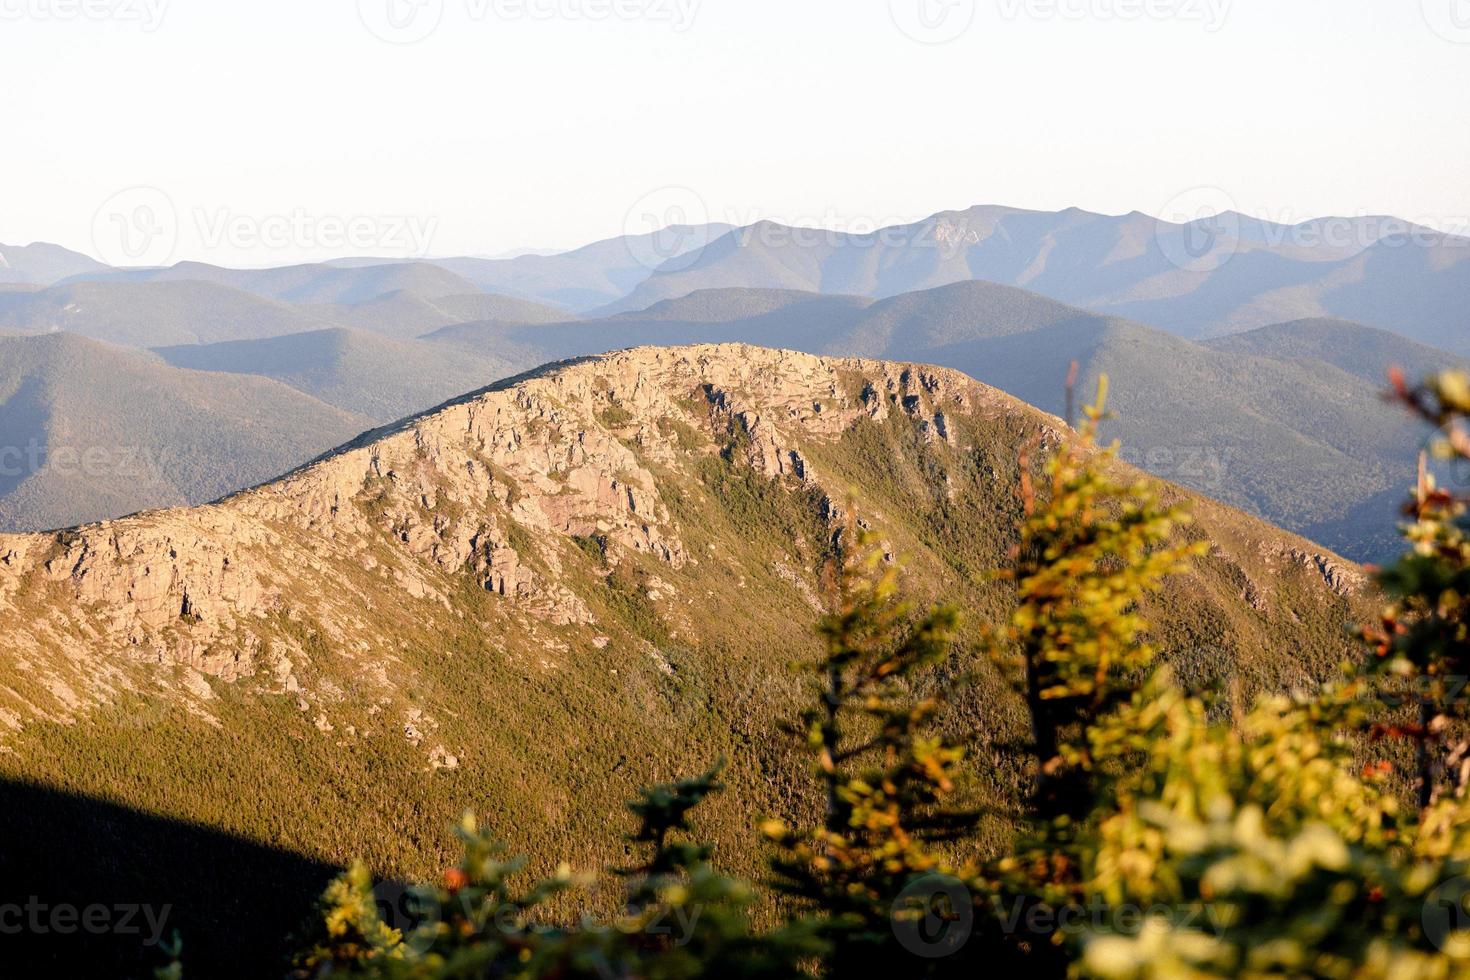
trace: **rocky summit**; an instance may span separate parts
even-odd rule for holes
[[[809,811],[799,747],[779,726],[795,717],[806,683],[790,665],[814,658],[824,576],[848,514],[865,526],[918,601],[950,599],[970,611],[969,634],[1006,613],[1010,592],[992,575],[1014,543],[1022,455],[1033,464],[1070,435],[1065,423],[952,370],[733,345],[635,349],[546,366],[371,433],[275,481],[202,507],[154,512],[53,533],[0,537],[0,615],[9,626],[0,672],[0,766],[11,781],[120,804],[178,826],[201,827],[327,867],[376,853],[381,874],[429,875],[446,860],[444,828],[467,806],[482,811],[511,846],[583,864],[621,857],[622,803],[639,785],[678,774],[690,758],[728,758],[732,791],[711,802],[706,819],[730,866],[756,869],[749,828],[759,816]],[[1347,625],[1365,612],[1361,571],[1310,543],[1203,498],[1192,498],[1196,521],[1180,533],[1209,538],[1212,552],[1157,597],[1160,648],[1192,684],[1237,679],[1249,689],[1298,685],[1328,672],[1345,656]],[[972,656],[956,721],[994,764],[969,794],[998,804],[1013,797],[1019,779],[998,748],[1022,732],[1025,715],[992,664]],[[122,880],[190,908],[195,935],[230,935],[211,882],[182,866],[111,854]],[[230,887],[272,895],[272,912],[251,918],[262,950],[288,931],[322,882],[311,872],[286,889],[247,870]],[[986,832],[999,843],[1009,831],[1001,806]]]
[[[724,449],[718,437],[740,434],[742,462],[767,479],[818,489],[825,483],[799,446],[808,439],[831,443],[861,419],[882,422],[893,411],[910,418],[926,440],[956,442],[948,417],[1022,410],[1018,404],[951,371],[730,346],[676,350],[648,348],[554,366],[471,395],[392,427],[375,431],[278,481],[203,507],[156,512],[51,534],[0,537],[0,596],[12,608],[47,595],[67,600],[22,637],[22,654],[40,657],[47,649],[74,656],[84,645],[94,656],[180,664],[227,681],[267,669],[291,681],[298,650],[287,644],[273,658],[265,655],[272,615],[311,615],[337,644],[358,632],[351,610],[373,603],[374,592],[397,593],[449,607],[461,575],[548,625],[597,624],[582,599],[562,581],[558,546],[570,539],[595,538],[605,547],[651,556],[674,571],[692,560],[681,529],[664,500],[657,471],[686,472],[691,462]],[[78,705],[105,689],[105,668],[96,673],[47,678],[62,701]],[[350,588],[339,573],[345,562],[373,574],[379,590]],[[28,711],[17,703],[7,717],[18,722]]]

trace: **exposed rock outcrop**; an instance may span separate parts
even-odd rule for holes
[[[389,691],[396,650],[378,611],[407,596],[463,618],[456,590],[480,588],[524,624],[516,628],[539,642],[550,670],[564,644],[536,631],[586,626],[588,644],[601,631],[575,577],[565,574],[568,538],[595,543],[599,553],[642,555],[675,571],[697,562],[666,492],[695,482],[699,461],[719,452],[770,479],[817,488],[827,522],[838,521],[847,485],[827,486],[814,457],[860,422],[909,422],[922,441],[946,452],[971,453],[967,440],[988,418],[1025,419],[1047,449],[1062,440],[1062,423],[952,370],[865,360],[833,359],[740,345],[639,349],[549,366],[376,431],[275,481],[208,506],[150,513],[47,535],[0,536],[0,617],[21,625],[7,653],[13,685],[0,684],[0,721],[24,715],[27,689],[42,688],[68,713],[133,685],[119,662],[182,667],[228,681],[258,675],[314,710],[342,694],[309,678],[311,662],[326,648],[360,664],[364,684]],[[1361,588],[1361,575],[1334,557],[1276,547],[1287,562],[1305,565],[1339,595]],[[817,600],[797,569],[780,567],[774,573],[812,606]],[[663,582],[645,598],[666,607],[689,600]],[[956,490],[944,472],[933,490],[953,502]]]
[[[1011,400],[953,371],[869,361],[837,360],[736,344],[677,349],[644,348],[547,367],[378,431],[269,484],[203,507],[156,512],[52,534],[0,537],[0,610],[26,621],[26,607],[44,600],[45,614],[25,623],[22,649],[59,648],[82,664],[114,653],[156,663],[178,662],[228,680],[262,668],[264,621],[295,618],[303,608],[331,641],[345,643],[354,632],[354,608],[371,608],[374,594],[334,573],[343,561],[380,574],[384,587],[448,603],[449,582],[462,574],[549,625],[590,623],[584,601],[561,581],[556,537],[591,537],[679,568],[691,558],[660,491],[653,467],[685,468],[693,457],[739,442],[751,467],[768,477],[805,482],[820,480],[802,447],[809,440],[834,440],[858,420],[905,412],[927,433],[953,442],[953,416],[987,404],[997,411],[1025,410]],[[290,665],[302,652],[289,649],[263,665],[296,683]]]

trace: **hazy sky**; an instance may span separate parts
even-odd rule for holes
[[[120,247],[141,262],[193,258],[257,265],[354,252],[457,254],[572,245],[646,227],[650,215],[745,222],[758,217],[860,230],[977,203],[1161,214],[1182,194],[1276,220],[1387,212],[1452,230],[1470,231],[1470,0],[565,0],[0,0],[0,104],[2,111],[0,242],[53,241],[116,261]],[[137,224],[169,230],[143,250],[126,236]]]

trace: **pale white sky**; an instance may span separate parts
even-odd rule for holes
[[[1157,213],[1197,186],[1249,214],[1293,222],[1324,214],[1389,213],[1464,232],[1470,220],[1470,0],[69,0],[0,0],[0,242],[53,241],[115,261],[129,221],[170,229],[139,261],[196,259],[257,266],[340,254],[491,253],[524,246],[570,246],[644,227],[646,214],[744,222],[760,218],[861,229],[979,203]]]

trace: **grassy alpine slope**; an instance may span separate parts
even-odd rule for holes
[[[372,854],[378,875],[431,876],[453,857],[443,829],[470,806],[514,849],[586,867],[625,859],[622,804],[640,786],[682,774],[691,759],[729,758],[729,791],[710,801],[701,823],[732,871],[754,876],[763,860],[749,830],[761,815],[802,818],[814,808],[798,747],[775,727],[798,712],[805,688],[787,665],[818,656],[819,578],[847,500],[892,555],[906,559],[906,587],[919,602],[943,598],[969,611],[956,669],[962,692],[948,723],[981,760],[963,798],[996,805],[980,829],[983,848],[1004,848],[1022,775],[1002,748],[1025,733],[1024,706],[977,651],[975,630],[1008,614],[1010,592],[986,573],[1004,564],[1015,537],[1021,447],[1059,445],[1061,422],[952,371],[724,345],[666,350],[642,349],[550,367],[374,433],[276,482],[207,507],[151,514],[55,535],[0,537],[0,615],[23,625],[0,665],[0,717],[6,728],[0,775],[27,792],[58,792],[237,842],[329,866]],[[1220,505],[1171,488],[1169,498],[1194,500],[1197,522],[1185,533],[1209,540],[1209,553],[1150,603],[1161,649],[1193,686],[1239,676],[1244,692],[1297,685],[1332,672],[1350,648],[1344,628],[1369,611],[1357,568],[1308,542]],[[193,847],[146,862],[121,852],[107,866],[132,892],[172,903],[203,976],[265,973],[317,888],[291,889],[248,865],[228,880],[200,874]],[[22,812],[8,818],[41,854],[79,853]],[[69,879],[65,860],[13,877],[45,891]]]

